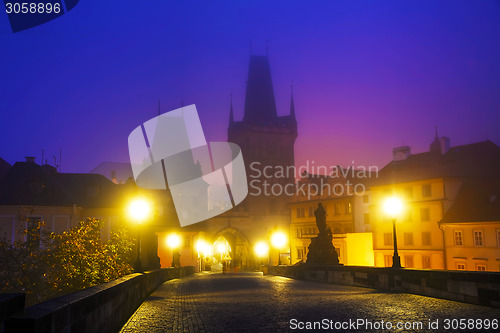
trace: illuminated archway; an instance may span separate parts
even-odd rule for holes
[[[231,259],[230,268],[245,269],[253,267],[254,263],[253,255],[251,249],[250,243],[245,235],[239,230],[235,228],[231,227],[225,227],[216,233],[213,238],[214,243],[221,238],[226,240],[228,242],[230,249],[229,255]]]

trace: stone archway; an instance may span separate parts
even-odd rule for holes
[[[228,242],[230,246],[231,250],[231,268],[236,269],[247,269],[251,267],[253,258],[251,250],[250,242],[244,233],[237,229],[233,227],[225,227],[217,232],[213,237],[212,242],[214,242],[220,237],[225,238]]]

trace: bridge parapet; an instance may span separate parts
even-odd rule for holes
[[[147,297],[153,291],[164,282],[171,279],[194,274],[195,268],[190,266],[178,268],[168,268],[140,273],[131,274],[113,281],[79,291],[38,304],[25,309],[23,313],[12,315],[5,321],[5,332],[117,332]]]
[[[500,273],[493,272],[454,271],[402,269],[353,266],[325,266],[304,264],[296,266],[269,266],[268,270],[270,274],[298,279],[364,287],[398,292],[402,292],[468,303],[500,308]]]

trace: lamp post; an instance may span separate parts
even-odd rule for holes
[[[202,239],[198,239],[197,243],[196,244],[196,251],[197,251],[200,262],[199,267],[200,265],[200,271],[201,273],[204,269],[204,264],[205,260],[210,254],[211,250],[210,246],[207,242]]]
[[[263,266],[263,258],[269,255],[269,247],[267,243],[263,241],[260,241],[255,244],[254,251],[257,257],[260,258],[261,263]]]
[[[141,225],[151,213],[151,208],[149,202],[143,199],[135,199],[131,201],[128,207],[128,214],[130,218],[134,220],[137,224],[138,228],[138,239],[137,250],[136,267],[135,272],[141,272],[143,271],[141,259],[141,235],[140,231]]]
[[[384,209],[387,214],[391,217],[393,228],[393,240],[394,250],[393,259],[393,263],[392,268],[402,268],[401,263],[400,257],[398,254],[397,244],[396,227],[396,223],[397,217],[401,212],[403,208],[403,204],[401,200],[395,197],[393,197],[386,200],[384,204]]]
[[[167,238],[167,244],[172,250],[172,260],[171,267],[176,267],[175,256],[175,252],[178,247],[179,247],[180,243],[180,238],[178,234],[172,233]]]
[[[286,236],[283,232],[279,231],[275,231],[272,235],[271,238],[271,242],[274,248],[278,249],[278,265],[281,265],[281,249],[283,248],[287,241],[287,237]]]
[[[220,254],[220,259],[222,266],[222,270],[224,274],[226,272],[226,268],[227,262],[229,259],[229,252],[231,249],[226,239],[222,237],[219,237],[214,244],[215,248],[215,251]]]

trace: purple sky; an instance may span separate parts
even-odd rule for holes
[[[434,126],[438,126],[439,135],[450,136],[452,146],[490,139],[500,145],[500,1],[257,1],[201,1],[195,2],[151,0],[137,2],[82,0],[72,11],[47,24],[14,34],[10,31],[7,16],[0,13],[0,122],[0,156],[11,164],[33,154],[40,163],[42,147],[50,164],[62,147],[62,172],[88,172],[104,161],[128,161],[127,137],[134,128],[157,114],[158,98],[164,113],[185,104],[196,104],[208,141],[226,140],[230,93],[232,89],[236,120],[242,117],[249,56],[249,38],[253,38],[253,54],[265,54],[265,44],[268,39],[270,61],[279,115],[289,113],[290,82],[293,81],[299,133],[295,148],[297,167],[312,159],[316,165],[360,165],[384,165],[391,159],[392,147],[410,145],[413,152],[426,151],[434,136]]]

